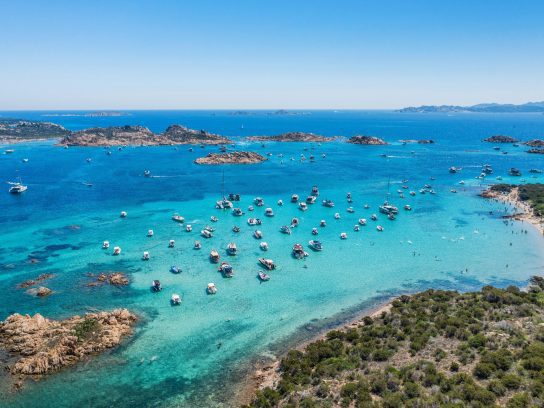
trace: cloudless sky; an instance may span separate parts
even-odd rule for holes
[[[233,108],[390,108],[426,104],[473,104],[483,102],[521,103],[531,100],[544,100],[544,0],[361,0],[355,1],[285,0],[161,1],[0,0],[0,109],[182,109]]]

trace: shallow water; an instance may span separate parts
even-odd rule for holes
[[[309,336],[305,325],[352,310],[374,298],[431,287],[467,290],[489,283],[500,285],[523,284],[532,274],[541,273],[544,265],[540,236],[525,224],[505,224],[501,218],[505,206],[476,196],[483,186],[500,174],[506,182],[521,182],[506,175],[509,167],[520,167],[527,182],[542,182],[543,176],[529,177],[528,169],[544,167],[542,157],[526,154],[523,147],[506,146],[507,156],[480,140],[496,133],[528,139],[540,136],[544,125],[544,115],[415,115],[386,112],[312,112],[307,115],[280,116],[261,113],[236,117],[225,112],[137,112],[126,118],[41,117],[41,112],[1,113],[5,116],[50,120],[74,129],[115,124],[143,124],[158,132],[174,122],[235,137],[256,134],[275,134],[294,129],[330,135],[372,134],[394,143],[389,146],[354,146],[343,143],[318,144],[266,144],[241,142],[235,148],[273,154],[266,163],[249,166],[196,166],[192,160],[217,148],[209,147],[189,152],[186,146],[113,149],[110,156],[101,148],[58,149],[50,141],[16,145],[13,155],[0,155],[0,173],[6,181],[20,175],[30,190],[18,197],[0,193],[0,287],[4,296],[0,304],[0,319],[15,311],[61,318],[95,308],[127,307],[143,316],[135,337],[119,349],[34,384],[30,383],[17,395],[2,392],[1,406],[25,406],[41,397],[53,406],[91,405],[96,406],[209,406],[223,403],[241,368],[294,336]],[[271,247],[266,255],[278,264],[269,282],[259,283],[257,259],[263,255],[246,221],[250,215],[263,219],[263,238]],[[132,284],[122,288],[85,286],[93,280],[86,274],[112,270],[127,272]],[[55,277],[44,284],[56,293],[45,299],[36,299],[15,286],[42,273],[55,273]],[[213,208],[215,201],[221,197],[223,173],[225,190],[242,194],[243,218]],[[412,212],[401,211],[396,221],[369,219],[386,197],[400,207],[408,203],[414,208]],[[305,198],[314,183],[320,187],[319,201],[303,213],[288,201],[293,192]],[[235,277],[224,280],[207,258],[213,247],[234,266]],[[428,182],[438,192],[399,199],[397,192],[404,178],[415,192]],[[317,254],[306,246],[321,218],[328,224],[318,232],[325,249]],[[214,238],[207,240],[198,236],[212,214],[219,217]],[[307,248],[308,258],[298,261],[290,256],[292,244],[299,242]],[[487,182],[475,179],[483,163],[491,163],[495,171]],[[177,211],[194,227],[191,234],[169,218]],[[401,145],[399,139],[432,138],[435,145]],[[123,248],[119,258],[100,248],[104,239]],[[278,230],[296,216],[301,223],[289,237]],[[266,205],[251,213],[246,210],[256,195],[264,198]],[[168,300],[173,292],[183,295],[182,307],[171,307]],[[156,295],[149,290],[152,279],[160,279],[165,289]],[[224,250],[231,240],[237,243],[239,254],[229,258]],[[217,296],[205,294],[206,283],[213,281],[218,287]],[[335,208],[325,208],[319,203],[324,197],[335,200]],[[352,228],[362,216],[369,222],[356,233]],[[169,273],[171,264],[183,267],[180,276]],[[314,163],[299,160],[301,154],[316,156]],[[459,174],[448,174],[451,165],[464,167]],[[264,217],[265,206],[274,209],[275,217]],[[192,250],[195,239],[203,243],[202,251]],[[141,261],[142,251],[150,251],[151,260]],[[144,178],[142,172],[150,168],[154,177]],[[353,204],[346,203],[346,192],[352,192]],[[169,238],[177,241],[174,249],[167,248]],[[238,235],[231,231],[233,224],[242,227]],[[129,212],[125,220],[118,217],[121,210]],[[338,234],[345,231],[349,239],[341,241]],[[375,229],[377,223],[386,228],[382,234]],[[145,235],[151,227],[155,233],[151,239]],[[346,211],[351,204],[356,210],[352,215]],[[283,198],[282,208],[275,203]]]

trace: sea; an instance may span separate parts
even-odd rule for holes
[[[544,273],[543,237],[529,225],[502,219],[516,210],[478,195],[492,183],[535,183],[544,181],[544,175],[528,171],[544,168],[543,156],[526,153],[527,146],[494,145],[481,140],[501,133],[524,140],[544,137],[544,114],[423,114],[386,111],[293,111],[283,115],[267,111],[130,111],[123,117],[89,117],[80,112],[0,112],[0,117],[52,121],[73,130],[99,126],[141,125],[159,133],[172,123],[229,136],[237,143],[227,149],[256,151],[269,159],[261,164],[201,166],[193,160],[219,150],[217,146],[176,146],[109,148],[73,147],[62,149],[51,140],[0,146],[0,153],[13,148],[12,154],[0,154],[0,266],[0,320],[15,312],[61,319],[91,311],[127,308],[140,316],[133,336],[114,350],[38,380],[28,380],[20,392],[12,392],[7,376],[0,383],[0,406],[95,407],[227,407],[236,404],[233,399],[256,362],[279,356],[287,349],[396,295],[433,288],[466,291],[488,286],[526,285],[530,276]],[[375,135],[390,143],[386,146],[349,145],[342,139],[329,143],[299,143],[247,142],[246,136],[279,134],[290,131],[311,132],[327,136]],[[41,299],[17,285],[47,272],[54,277],[42,283],[54,292]],[[99,273],[124,272],[130,279],[129,286],[89,286]],[[243,217],[215,208],[215,202],[227,193],[239,193]],[[213,248],[234,268],[233,278],[223,278],[208,256]],[[314,185],[320,189],[317,201],[305,212],[289,201],[293,193],[305,200]],[[258,281],[259,257],[272,258],[277,266],[266,283]],[[400,208],[396,220],[389,220],[377,210],[386,200]],[[7,182],[20,178],[29,189],[22,195],[9,195]],[[295,259],[290,252],[297,242],[309,253],[305,259]],[[300,222],[290,235],[280,233],[280,226],[289,225],[296,216]],[[205,240],[199,233],[207,224],[215,228],[214,237]],[[402,144],[405,139],[433,139],[434,144]],[[324,249],[318,253],[308,247],[311,239],[321,240]],[[225,251],[229,242],[237,243],[238,255],[229,257]],[[483,164],[490,164],[494,171],[485,178],[479,178]],[[154,279],[159,279],[164,290],[156,294],[150,290]],[[249,217],[261,218],[263,224],[254,228],[246,223]],[[170,299],[175,292],[183,298],[180,306],[171,306]],[[256,197],[262,197],[266,205],[249,210]],[[213,281],[219,291],[208,296],[206,286]],[[172,214],[183,215],[186,225],[173,222]],[[522,177],[509,176],[510,167],[520,168]],[[358,232],[353,229],[361,217],[368,221]],[[334,209],[321,205],[323,199],[334,200]],[[436,194],[418,192],[428,183]],[[111,255],[114,245],[123,248],[120,256]],[[252,236],[257,228],[264,234],[261,241]],[[268,252],[260,250],[260,241],[269,243]],[[174,265],[183,269],[179,275],[169,272]],[[453,175],[448,170],[452,165],[463,169]],[[275,212],[272,218],[263,214],[268,207]],[[202,250],[193,249],[195,240],[202,242]],[[101,248],[105,239],[112,245],[107,251]],[[141,260],[144,250],[150,253],[149,261]],[[172,238],[176,247],[167,247]]]

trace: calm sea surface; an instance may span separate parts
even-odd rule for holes
[[[122,117],[42,116],[48,112],[0,112],[0,116],[53,121],[73,130],[96,126],[139,124],[158,132],[175,123],[230,136],[239,142],[233,149],[272,153],[266,163],[248,166],[196,166],[193,160],[218,148],[131,147],[107,154],[104,148],[57,148],[52,141],[13,145],[14,154],[0,154],[0,178],[3,183],[20,176],[29,189],[20,196],[9,195],[7,183],[0,195],[0,320],[15,312],[63,318],[90,310],[126,307],[142,316],[134,337],[120,348],[38,382],[30,381],[18,395],[0,388],[0,406],[120,406],[224,406],[245,368],[256,359],[280,351],[289,339],[306,337],[327,318],[342,316],[393,294],[432,287],[465,290],[478,288],[485,284],[524,284],[531,275],[543,273],[542,238],[528,225],[503,223],[504,206],[477,197],[481,189],[501,175],[505,182],[544,182],[543,175],[529,173],[530,168],[544,168],[543,156],[526,154],[525,147],[502,146],[500,152],[481,140],[496,133],[527,139],[544,137],[544,115],[404,114],[382,111],[314,111],[298,115],[270,115],[263,112],[237,116],[225,111],[136,111]],[[249,135],[271,135],[294,130],[330,135],[375,135],[392,143],[388,146],[356,146],[339,142],[319,145],[300,143],[247,143],[242,138]],[[279,265],[267,283],[258,282],[258,258],[263,254],[246,221],[250,215],[263,219],[261,230],[270,248],[266,255]],[[132,283],[126,287],[88,287],[89,273],[120,271],[128,274]],[[44,284],[55,293],[41,300],[16,287],[18,283],[48,272],[56,276]],[[224,176],[224,190],[241,194],[244,218],[213,208],[221,193]],[[234,266],[234,278],[224,280],[207,258],[212,247]],[[294,192],[305,198],[315,184],[321,190],[318,202],[304,213],[288,201]],[[393,222],[377,212],[389,192],[389,201],[400,207],[410,203],[412,212],[402,210]],[[318,231],[325,250],[316,253],[308,248],[311,232],[324,218],[328,225]],[[213,239],[205,240],[198,235],[213,214],[219,218]],[[290,256],[294,243],[303,243],[310,255],[303,261]],[[100,248],[103,240],[122,247],[122,256],[115,257]],[[171,220],[172,213],[180,213],[194,229],[189,233]],[[278,230],[297,216],[301,223],[289,237]],[[476,179],[484,162],[493,165],[494,173],[485,180]],[[399,139],[434,139],[435,145],[400,144]],[[228,242],[236,242],[240,254],[229,258],[225,252]],[[152,279],[161,279],[164,290],[158,294],[150,291]],[[266,206],[247,211],[256,196],[264,197]],[[398,197],[404,181],[418,195]],[[219,292],[214,296],[205,295],[206,283],[215,282]],[[172,292],[183,296],[181,307],[169,306]],[[353,228],[359,218],[366,218],[369,224],[356,233]],[[326,197],[335,201],[335,208],[324,208],[319,202]],[[508,177],[509,167],[519,167],[523,177]],[[417,192],[428,182],[438,194]],[[184,270],[178,276],[168,271],[175,264]],[[461,173],[449,174],[449,166],[463,167]],[[275,217],[264,217],[265,207],[273,208]],[[202,251],[193,250],[194,240],[202,240]],[[301,154],[315,156],[315,162],[300,160]],[[144,250],[152,256],[148,262],[140,261]],[[354,203],[347,204],[346,193],[351,191]],[[143,177],[144,168],[151,170],[153,177]],[[168,240],[176,239],[175,249],[168,248]],[[235,224],[241,227],[239,235],[230,230]],[[370,221],[370,214],[378,213],[378,222]],[[120,219],[119,211],[127,211],[129,217]],[[152,238],[145,236],[149,228],[156,232]],[[348,233],[348,240],[338,239],[341,232]],[[346,212],[351,204],[356,212]]]

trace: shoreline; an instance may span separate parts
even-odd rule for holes
[[[266,362],[262,360],[251,363],[252,367],[242,379],[242,382],[234,394],[233,403],[236,406],[243,406],[249,404],[255,396],[256,392],[267,387],[272,388],[276,386],[281,376],[279,366],[282,359],[290,350],[302,350],[309,344],[326,338],[327,333],[333,330],[338,330],[342,331],[361,326],[365,317],[376,317],[385,312],[386,313],[391,309],[393,301],[403,294],[397,294],[365,307],[353,316],[346,319],[347,320],[340,319],[335,323],[331,325],[324,324],[317,332],[292,346],[283,347],[281,352],[269,356]]]
[[[493,191],[489,189],[485,190],[481,195],[483,198],[495,200],[497,201],[513,207],[523,212],[517,212],[509,216],[505,216],[504,218],[524,223],[525,221],[537,230],[542,235],[544,235],[544,219],[535,214],[528,202],[521,201],[519,198],[519,187],[515,187],[507,194],[497,191]]]

